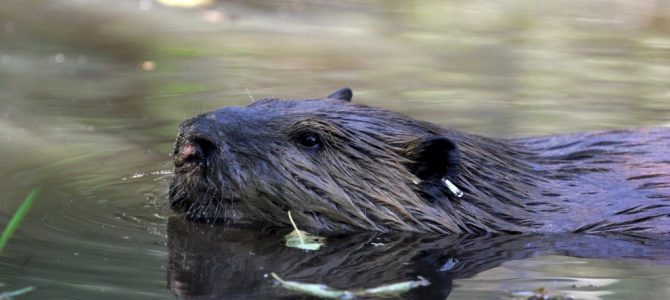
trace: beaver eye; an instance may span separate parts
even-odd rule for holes
[[[310,132],[306,132],[299,135],[297,139],[298,142],[301,146],[312,149],[317,148],[321,146],[321,141],[318,135],[314,133]]]

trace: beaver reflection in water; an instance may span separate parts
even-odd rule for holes
[[[623,130],[514,139],[489,138],[447,129],[378,108],[351,103],[351,90],[344,88],[323,99],[291,100],[263,99],[244,107],[227,107],[197,116],[180,125],[174,152],[174,176],[169,195],[172,208],[189,219],[246,226],[289,226],[288,210],[301,228],[323,232],[355,231],[359,230],[436,232],[440,233],[529,232],[586,232],[670,233],[670,128]]]

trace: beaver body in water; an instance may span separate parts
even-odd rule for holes
[[[246,107],[227,107],[201,115],[181,123],[174,151],[174,178],[169,191],[171,207],[189,219],[246,226],[289,226],[288,210],[301,228],[330,232],[365,230],[453,233],[608,232],[646,233],[670,233],[670,128],[623,130],[511,139],[492,138],[459,132],[378,108],[351,103],[351,90],[344,88],[323,99],[285,100],[271,98],[257,101]]]

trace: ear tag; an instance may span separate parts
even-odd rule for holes
[[[445,185],[450,191],[453,194],[457,197],[460,198],[463,196],[463,192],[453,183],[448,179],[446,177],[442,179],[442,180]]]

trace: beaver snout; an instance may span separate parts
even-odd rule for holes
[[[179,133],[174,147],[173,156],[174,165],[177,170],[184,170],[189,171],[196,167],[204,165],[216,150],[218,137],[219,125],[216,121],[202,116],[198,116],[182,123],[179,127]]]
[[[191,166],[196,167],[194,166],[200,165],[208,159],[215,150],[215,144],[206,138],[198,137],[193,137],[191,138],[185,138],[184,142],[176,144],[174,155],[174,164],[176,168],[181,168]]]
[[[175,167],[180,168],[188,163],[199,163],[205,161],[212,151],[214,146],[210,141],[203,139],[195,139],[192,141],[184,143],[176,149],[174,159],[174,163]]]

